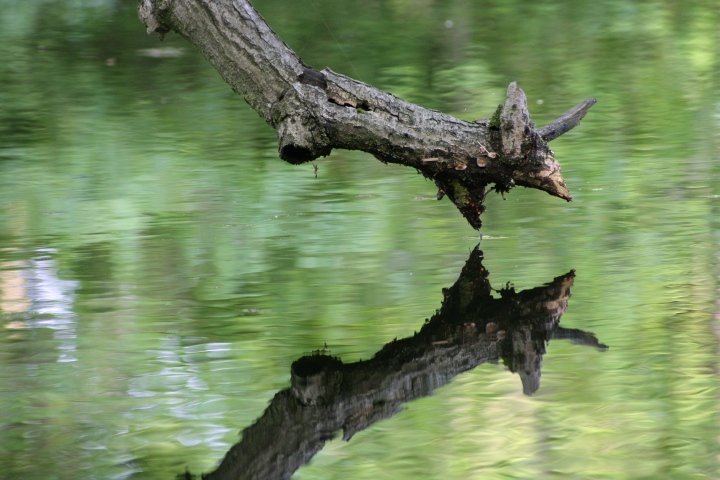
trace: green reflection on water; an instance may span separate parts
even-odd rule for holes
[[[409,170],[385,166],[363,154],[339,151],[320,161],[317,180],[311,166],[292,167],[278,160],[273,133],[183,40],[171,35],[162,43],[145,37],[132,2],[0,2],[0,223],[0,287],[0,471],[12,478],[170,478],[188,466],[193,472],[208,471],[289,379],[289,366],[297,357],[326,345],[346,362],[370,357],[386,342],[413,334],[442,302],[441,288],[452,284],[477,239],[448,201],[434,202],[434,187]],[[575,200],[569,205],[534,191],[514,190],[506,200],[491,198],[484,219],[486,264],[497,284],[511,280],[519,288],[531,288],[574,267],[578,275],[564,326],[592,330],[612,348],[603,355],[554,341],[545,359],[538,396],[523,398],[517,377],[499,367],[484,365],[346,442],[334,441],[297,474],[298,478],[717,478],[718,474],[717,247],[719,118],[717,10],[711,2],[395,2],[315,2],[323,18],[306,2],[257,1],[258,9],[305,61],[318,68],[328,66],[426,106],[472,120],[490,115],[511,80],[527,92],[534,120],[541,126],[585,97],[599,98],[581,127],[552,143]]]

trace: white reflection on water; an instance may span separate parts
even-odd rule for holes
[[[79,282],[75,280],[59,278],[56,262],[52,257],[58,250],[50,248],[42,248],[37,250],[38,255],[26,261],[12,263],[10,269],[3,272],[2,293],[3,302],[0,306],[5,313],[21,314],[24,320],[15,326],[34,329],[47,328],[54,331],[53,338],[59,341],[57,362],[72,362],[77,361],[75,354],[77,347],[77,321],[73,307]]]

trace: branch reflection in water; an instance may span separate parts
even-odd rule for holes
[[[339,359],[320,352],[299,358],[291,367],[291,387],[277,393],[261,417],[242,432],[242,440],[231,448],[217,469],[203,479],[286,479],[313,457],[341,429],[346,442],[356,433],[399,412],[403,403],[430,395],[433,390],[446,384],[459,374],[486,362],[495,363],[501,362],[520,376],[524,394],[531,395],[538,390],[545,346],[552,339],[568,339],[577,344],[607,349],[592,333],[559,327],[560,318],[566,311],[575,275],[573,271],[554,279],[546,285],[519,292],[508,286],[498,291],[491,288],[488,271],[482,266],[483,252],[476,246],[454,286],[443,290],[443,305],[413,336],[388,343],[370,360],[346,364]],[[194,478],[188,472],[180,478]]]

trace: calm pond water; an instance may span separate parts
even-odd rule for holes
[[[575,199],[569,204],[538,191],[519,189],[488,201],[481,241],[447,200],[435,201],[436,189],[410,169],[384,165],[363,153],[338,151],[312,165],[292,167],[278,159],[274,133],[181,37],[147,38],[130,1],[0,0],[0,425],[0,479],[156,479],[213,472],[231,450],[216,478],[379,479],[720,479],[720,301],[720,97],[719,12],[715,1],[394,1],[257,0],[256,7],[307,63],[351,75],[410,100],[469,120],[490,116],[513,80],[527,92],[534,120],[541,126],[586,97],[599,99],[580,126],[551,144]]]

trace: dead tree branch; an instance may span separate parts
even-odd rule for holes
[[[248,102],[268,124],[277,130],[280,157],[290,163],[299,164],[330,154],[333,149],[360,150],[371,154],[381,161],[413,167],[439,187],[438,197],[448,196],[474,228],[480,228],[484,198],[491,184],[499,192],[506,192],[516,185],[543,190],[552,195],[570,201],[571,197],[554,156],[547,143],[575,126],[595,100],[587,100],[544,128],[536,129],[530,118],[524,92],[514,83],[509,85],[506,104],[500,106],[491,119],[469,122],[410,103],[366,84],[326,69],[318,71],[305,64],[270,28],[248,0],[139,0],[139,15],[149,33],[177,32],[197,48],[218,71],[228,84]]]

